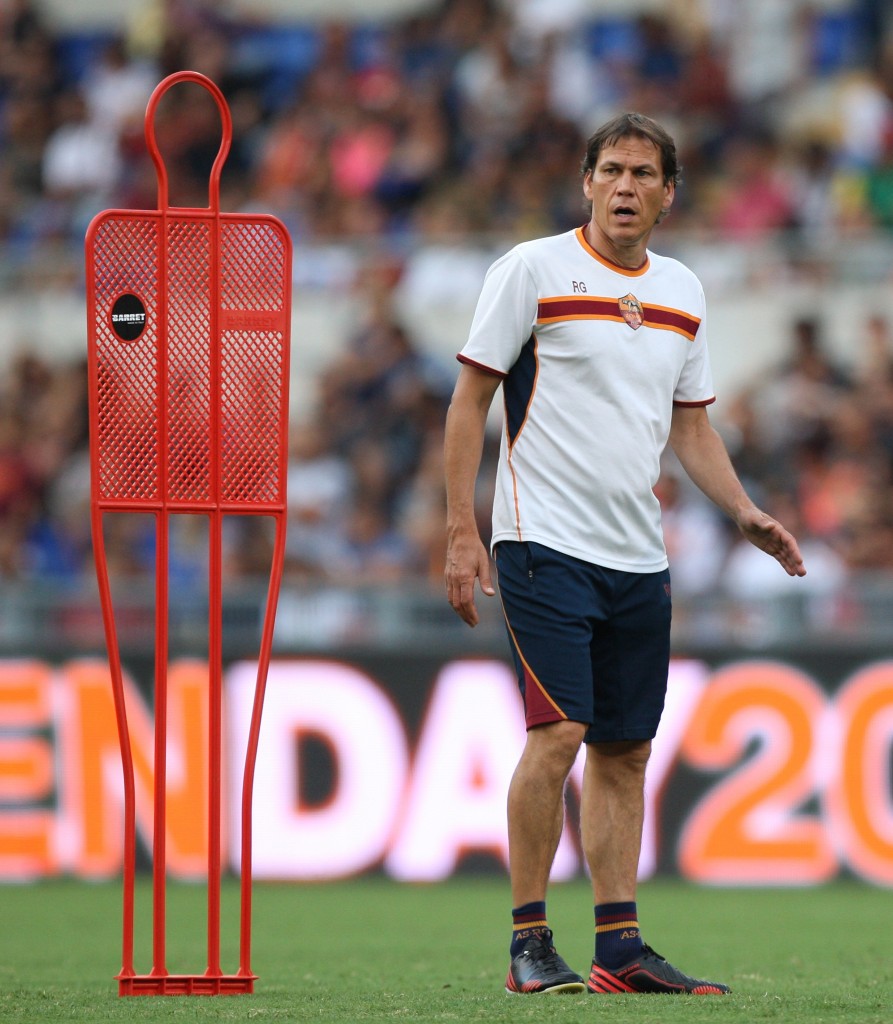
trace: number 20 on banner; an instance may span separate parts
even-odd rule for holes
[[[893,749],[893,661],[868,665],[851,676],[832,699],[806,674],[783,662],[746,662],[724,667],[713,674],[688,725],[679,751],[682,761],[703,771],[724,773],[722,779],[697,802],[685,820],[678,846],[679,871],[693,880],[721,884],[815,884],[834,877],[842,863],[868,881],[893,886],[893,794],[891,790],[891,753]]]

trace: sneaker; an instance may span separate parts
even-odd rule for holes
[[[535,935],[528,939],[520,953],[512,959],[505,984],[506,991],[513,994],[526,993],[567,994],[584,992],[585,988],[583,978],[571,970],[552,945],[552,931],[546,928],[540,935]]]
[[[590,993],[650,993],[710,995],[728,994],[732,989],[721,983],[695,979],[681,972],[646,944],[639,957],[632,962],[612,971],[602,966],[597,959],[593,960],[587,987]]]

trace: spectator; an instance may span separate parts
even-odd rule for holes
[[[780,4],[773,0],[750,0],[745,4],[728,0],[712,5],[721,12],[721,32],[728,47],[729,80],[736,100],[750,116],[760,118],[778,116],[780,103],[808,76],[810,55],[809,30],[812,16],[808,4],[800,0]]]
[[[464,148],[467,153],[486,140],[488,145],[493,142],[504,143],[511,135],[523,110],[531,77],[513,49],[509,22],[503,17],[494,20],[478,44],[460,59],[456,68],[454,82],[461,106]]]
[[[338,554],[329,569],[329,580],[334,583],[352,586],[374,585],[379,586],[398,583],[406,577],[413,563],[414,555],[407,538],[389,524],[387,516],[382,507],[370,502],[357,502],[349,513]]]
[[[148,61],[130,60],[123,37],[112,38],[104,50],[97,64],[88,70],[82,88],[87,108],[89,121],[104,129],[117,138],[134,133],[142,133],[147,101],[159,79],[158,69]]]
[[[326,442],[325,434],[319,422],[311,421],[296,426],[291,433],[291,449],[288,473],[288,510],[287,561],[290,575],[320,577],[337,558],[340,536],[343,530],[353,492],[353,474],[348,460],[332,450]]]
[[[885,488],[890,485],[890,469],[877,442],[866,410],[859,405],[850,393],[838,401],[827,423],[825,436],[803,446],[797,463],[798,489],[803,518],[808,528],[817,536],[833,538],[842,532],[848,520],[862,507],[869,492],[880,485]]]
[[[883,316],[875,313],[869,316],[864,325],[860,349],[857,353],[854,399],[860,408],[864,409],[871,421],[873,434],[885,457],[889,467],[893,470],[893,337],[888,320]]]
[[[817,135],[804,139],[794,150],[794,163],[789,173],[791,181],[791,216],[800,237],[800,243],[805,253],[824,252],[825,247],[843,221],[844,212],[838,198],[838,186],[839,180],[832,147],[829,142]]]
[[[891,137],[879,161],[865,173],[865,201],[871,222],[887,229],[893,227],[893,130],[891,130]]]
[[[58,98],[56,108],[56,126],[49,138],[43,155],[42,176],[48,206],[54,206],[61,221],[59,226],[66,234],[74,230],[83,232],[94,215],[106,207],[112,197],[121,172],[117,138],[112,127],[90,119],[87,105],[82,95],[73,91]]]
[[[28,219],[33,219],[43,193],[43,165],[46,146],[52,132],[50,111],[44,98],[22,91],[8,97],[2,108],[2,135],[4,142],[4,178],[11,193],[9,202],[12,214],[24,235],[34,234]]]
[[[36,488],[21,450],[23,434],[22,425],[16,416],[7,409],[0,409],[0,579],[15,579],[21,575],[21,547],[36,504]]]
[[[445,520],[446,509],[443,458],[443,439],[439,430],[431,430],[425,438],[417,471],[402,497],[397,510],[397,527],[411,547],[415,561],[412,569],[420,578],[440,585],[445,567],[446,535]]]
[[[794,222],[794,201],[782,170],[779,149],[770,132],[756,131],[732,138],[725,147],[723,176],[720,182],[713,218],[718,229],[726,236],[741,241],[759,240],[769,234],[792,226]]]
[[[435,186],[439,178],[445,173],[449,157],[450,143],[446,113],[439,94],[429,88],[419,93],[404,92],[394,119],[395,138],[387,160],[381,168],[375,187],[375,195],[389,213],[389,228],[403,228],[415,203]]]
[[[761,444],[770,457],[784,462],[792,450],[803,443],[822,440],[828,433],[828,421],[836,402],[845,392],[849,383],[846,375],[827,355],[821,339],[821,325],[815,318],[805,317],[796,320],[791,327],[792,352],[768,381],[763,380],[753,394],[757,417],[762,435]]]

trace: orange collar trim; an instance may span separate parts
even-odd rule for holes
[[[576,229],[577,238],[580,244],[587,252],[591,256],[607,268],[628,277],[637,277],[642,275],[650,268],[650,258],[647,254],[644,263],[639,267],[633,269],[621,266],[609,260],[602,256],[593,248],[585,237],[584,228],[581,227]]]

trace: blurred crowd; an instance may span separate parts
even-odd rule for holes
[[[401,319],[395,297],[411,276],[410,255],[432,239],[493,238],[500,250],[523,238],[565,230],[584,221],[578,169],[587,134],[620,109],[640,109],[665,123],[677,138],[685,181],[661,240],[680,232],[748,241],[785,233],[802,251],[893,228],[893,13],[885,0],[668,0],[660,10],[596,18],[585,0],[442,0],[392,23],[272,25],[235,18],[213,0],[151,0],[114,35],[76,36],[52,29],[37,0],[9,0],[0,7],[0,244],[7,287],[14,286],[42,251],[79,252],[91,216],[108,207],[152,208],[156,203],[156,175],[142,140],[146,99],[163,76],[185,67],[205,73],[224,90],[234,118],[234,144],[222,178],[222,208],[271,212],[286,222],[299,250],[376,252],[373,260],[319,262],[307,276],[331,274],[361,298],[365,319],[318,376],[313,406],[294,423],[290,455],[288,572],[293,579],[345,583],[439,579],[443,552],[442,425],[455,370],[430,356]],[[854,366],[833,365],[818,320],[796,319],[778,365],[724,400],[722,425],[737,465],[758,499],[802,534],[814,557],[816,586],[864,572],[893,572],[893,342],[885,315],[869,313],[856,330]],[[60,366],[25,350],[0,379],[0,579],[78,583],[90,569],[84,366]],[[715,513],[690,491],[669,459],[659,487],[678,592],[703,594],[733,578],[737,588],[774,586]],[[220,143],[220,120],[200,89],[160,107],[155,128],[179,206],[206,206],[209,169]],[[229,537],[227,569],[234,577],[259,572],[270,547],[244,523]],[[120,572],[146,572],[152,540],[129,524],[113,549]],[[481,526],[487,531],[487,473],[481,485]]]
[[[0,11],[0,239],[24,250],[37,240],[81,236],[96,209],[155,205],[155,176],[141,140],[146,98],[161,77],[186,67],[205,73],[221,86],[233,111],[235,144],[225,170],[226,209],[266,207],[284,219],[298,241],[374,235],[417,240],[447,209],[455,231],[494,231],[521,238],[578,223],[581,208],[576,178],[582,142],[595,126],[622,108],[646,110],[673,130],[689,183],[674,210],[674,226],[717,229],[743,238],[787,227],[810,235],[868,225],[893,226],[893,37],[889,4],[876,0],[668,0],[658,12],[596,18],[588,0],[447,0],[421,5],[424,13],[386,24],[272,25],[237,19],[212,0],[151,0],[114,35],[53,33],[42,16],[40,0],[6,0]],[[186,92],[157,127],[172,180],[182,186],[183,205],[206,196],[207,172],[221,133],[212,107]]]

